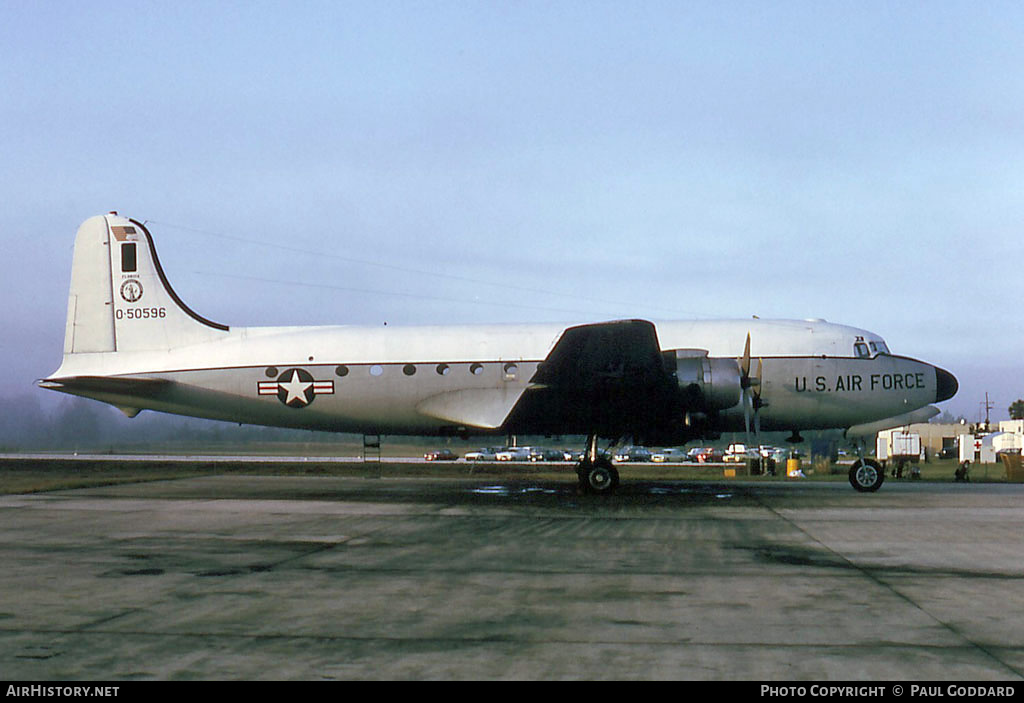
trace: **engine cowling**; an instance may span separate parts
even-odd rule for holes
[[[682,394],[684,406],[690,411],[712,413],[734,407],[741,402],[742,393],[740,368],[737,360],[729,358],[710,358],[707,350],[687,349],[674,350],[675,362],[675,373],[678,386]]]

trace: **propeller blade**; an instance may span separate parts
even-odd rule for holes
[[[740,361],[741,378],[745,381],[749,381],[750,363],[750,345],[751,341],[749,331],[746,338],[744,353]]]
[[[745,428],[746,435],[749,443],[751,418],[753,407],[752,401],[747,391],[744,390],[742,399],[744,416]]]
[[[752,401],[755,439],[760,442],[760,417],[759,410],[764,405],[761,400],[762,377],[763,369],[763,359],[759,357],[758,364],[757,375],[756,379],[752,379],[752,385],[754,390]]]

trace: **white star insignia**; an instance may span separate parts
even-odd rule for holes
[[[287,404],[291,404],[293,400],[299,400],[304,405],[308,403],[305,393],[313,384],[312,382],[304,382],[300,380],[297,370],[293,370],[291,380],[287,382],[280,382],[279,387],[287,391],[287,397],[284,402]]]

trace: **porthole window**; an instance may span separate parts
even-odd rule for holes
[[[504,365],[504,371],[506,375],[515,375],[517,372],[517,365],[514,363],[508,363]]]
[[[269,378],[277,377],[278,371],[276,367],[268,367],[265,372],[265,375]]]
[[[344,365],[339,365],[335,370],[335,374],[340,377],[344,377],[348,375],[349,371],[348,367]]]
[[[384,371],[383,366],[379,365],[372,365],[369,369],[369,373],[373,376],[378,377],[382,375]]]
[[[475,363],[470,366],[470,372],[474,375],[480,375],[483,371],[484,368],[482,364],[478,363]]]
[[[407,376],[411,376],[415,374],[417,369],[415,365],[411,364],[406,364],[403,368],[403,373]]]
[[[445,376],[449,374],[450,368],[448,364],[443,363],[436,366],[436,371],[438,375]]]

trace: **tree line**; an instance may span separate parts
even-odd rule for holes
[[[343,436],[333,433],[243,425],[143,411],[137,418],[129,419],[113,406],[72,396],[63,396],[45,403],[37,393],[0,398],[0,451],[53,450],[93,451],[163,444],[222,444],[265,442],[338,442]]]

